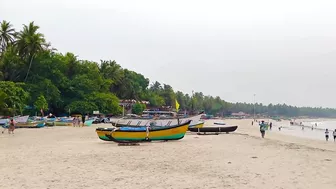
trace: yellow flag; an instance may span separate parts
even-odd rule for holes
[[[180,106],[177,100],[175,98],[176,108],[177,113],[179,109],[179,107]]]

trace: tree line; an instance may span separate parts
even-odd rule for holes
[[[65,115],[70,112],[85,113],[91,113],[96,110],[108,114],[118,115],[122,113],[122,108],[119,104],[119,99],[134,99],[138,101],[148,101],[150,106],[154,108],[165,106],[175,107],[175,99],[179,102],[181,111],[195,112],[204,111],[209,114],[224,116],[241,111],[251,114],[261,114],[271,116],[286,116],[290,117],[297,116],[336,117],[336,110],[328,108],[295,107],[284,104],[270,105],[243,103],[233,103],[227,102],[219,97],[205,95],[201,92],[196,92],[190,95],[179,91],[175,92],[169,84],[162,84],[157,81],[152,83],[144,76],[131,70],[122,68],[115,60],[101,60],[97,62],[79,59],[75,54],[69,52],[64,54],[58,52],[45,38],[43,34],[39,32],[39,26],[32,22],[17,31],[10,22],[2,21],[0,31],[0,115],[35,114],[35,112],[51,112],[57,115]],[[141,113],[145,106],[138,103],[132,108],[134,113]]]

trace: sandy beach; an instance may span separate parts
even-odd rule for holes
[[[127,189],[140,188],[183,188],[195,189],[212,188],[281,189],[336,189],[335,177],[336,173],[336,143],[301,138],[285,135],[275,129],[266,133],[266,139],[259,138],[258,126],[251,126],[251,120],[223,120],[229,125],[239,125],[238,130],[234,133],[230,134],[199,136],[188,132],[184,139],[178,141],[145,143],[138,146],[119,146],[115,143],[99,140],[95,132],[96,126],[108,127],[111,125],[98,125],[83,128],[61,127],[34,129],[16,129],[14,136],[5,133],[0,135],[1,162],[0,167],[0,188],[12,189],[19,188],[79,189],[88,188],[123,188]],[[211,124],[210,120],[207,124]]]

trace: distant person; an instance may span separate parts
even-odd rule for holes
[[[270,130],[272,130],[272,122],[270,122],[269,127],[270,125]]]
[[[304,130],[304,126],[302,126],[302,130]]]
[[[328,129],[326,129],[325,134],[326,141],[328,141],[329,137],[329,133]]]
[[[77,120],[75,116],[72,121],[73,123],[73,127],[76,127],[76,124]]]
[[[14,134],[15,127],[15,123],[13,119],[11,119],[9,125],[8,131],[9,135],[10,133]]]
[[[282,127],[281,125],[279,128],[278,126],[279,131],[281,131]]]
[[[334,143],[336,139],[336,128],[333,132],[333,133]]]
[[[79,128],[80,126],[80,122],[81,124],[80,119],[80,118],[81,117],[77,116],[77,120],[76,123]]]
[[[84,126],[85,120],[85,115],[82,115],[82,126]]]
[[[254,123],[254,122],[253,120],[252,123],[252,127]]]
[[[317,127],[317,123],[315,123],[315,127]]]
[[[265,121],[261,121],[260,125],[259,123],[260,129],[260,130],[262,138],[264,138],[267,125],[263,122]]]

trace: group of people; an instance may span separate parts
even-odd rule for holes
[[[259,123],[260,132],[263,139],[265,137],[265,133],[267,129],[267,125],[264,121],[261,121],[260,125]],[[325,131],[325,136],[327,142],[329,139],[329,131],[327,128]],[[335,143],[336,141],[336,128],[333,132],[333,137]],[[272,123],[270,123],[270,130],[272,127]],[[253,121],[252,124],[253,126]],[[280,131],[280,126],[279,129]]]
[[[326,141],[330,140],[329,139],[329,131],[330,130],[326,129],[325,134]],[[336,128],[333,132],[334,143],[336,140]]]
[[[77,116],[73,118],[73,126],[75,127],[79,127],[84,126],[85,118],[83,115],[82,119],[82,123],[81,125],[81,120],[80,116]]]

